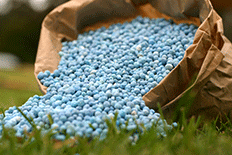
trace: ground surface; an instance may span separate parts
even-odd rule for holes
[[[77,152],[81,154],[133,154],[211,154],[231,154],[232,150],[232,124],[229,122],[222,124],[221,128],[215,126],[214,121],[210,122],[199,121],[193,120],[188,122],[183,118],[178,121],[179,126],[170,132],[168,132],[166,137],[158,136],[155,133],[156,128],[150,131],[145,131],[144,134],[140,134],[140,137],[136,143],[132,144],[129,137],[133,134],[125,131],[118,132],[115,127],[114,120],[113,123],[108,123],[109,127],[109,134],[104,140],[100,141],[97,139],[91,139],[76,137],[69,138],[67,135],[67,140],[62,142],[60,141],[52,140],[52,132],[45,135],[41,134],[41,130],[35,129],[33,130],[32,134],[27,134],[26,138],[16,138],[11,130],[6,130],[3,128],[4,133],[0,139],[0,154],[69,154],[76,154]],[[16,70],[0,70],[0,108],[7,109],[12,106],[19,106],[25,103],[30,96],[37,95],[42,95],[38,88],[33,72],[33,65],[24,65]]]

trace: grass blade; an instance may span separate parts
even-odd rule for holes
[[[17,106],[16,108],[23,116],[30,124],[35,130],[37,130],[36,125],[23,113]]]

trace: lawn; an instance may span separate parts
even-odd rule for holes
[[[33,65],[29,64],[24,64],[19,67],[15,69],[5,69],[0,70],[0,106],[5,109],[7,109],[10,107],[15,106],[19,106],[25,103],[28,99],[30,97],[37,94],[38,95],[42,95],[37,84],[33,71]]]
[[[209,122],[199,119],[192,119],[188,122],[183,116],[178,124],[178,127],[168,132],[166,138],[156,134],[157,129],[155,126],[149,131],[144,130],[142,133],[137,130],[129,132],[122,130],[118,131],[115,127],[115,120],[109,121],[108,123],[109,129],[108,136],[103,140],[99,140],[98,137],[93,139],[89,138],[71,137],[67,136],[65,141],[58,141],[53,139],[52,136],[55,132],[51,131],[45,134],[35,127],[32,133],[28,134],[23,138],[18,138],[14,136],[14,130],[6,130],[3,126],[3,134],[1,139],[0,137],[0,154],[74,154],[78,153],[82,155],[87,154],[107,154],[105,155],[114,154],[131,154],[135,155],[140,154],[203,154],[231,154],[232,150],[232,125],[230,121],[226,123],[222,123],[220,128],[215,126],[215,121]],[[0,102],[1,108],[7,109],[12,106],[19,106],[25,103],[26,100],[36,94],[38,95],[42,95],[38,88],[33,72],[33,65],[24,65],[16,70],[0,70]],[[131,142],[131,137],[135,131],[139,137],[136,142]]]

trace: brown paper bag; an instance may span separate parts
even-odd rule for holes
[[[170,118],[178,105],[178,101],[182,98],[183,95],[190,91],[196,92],[196,97],[188,114],[189,116],[196,115],[204,115],[206,118],[213,119],[219,114],[223,119],[224,112],[227,116],[232,108],[232,99],[231,95],[232,85],[232,60],[231,51],[232,47],[230,42],[223,34],[223,27],[222,20],[215,11],[209,0],[186,0],[182,1],[178,0],[92,0],[73,0],[59,6],[47,15],[43,21],[35,65],[35,74],[36,78],[40,71],[50,70],[52,72],[57,68],[60,58],[58,54],[61,48],[61,42],[64,40],[73,40],[77,39],[77,35],[82,32],[99,28],[102,26],[106,26],[119,22],[130,21],[134,18],[139,15],[155,18],[162,17],[168,19],[172,18],[177,23],[193,23],[199,26],[195,36],[193,44],[185,51],[185,55],[182,61],[158,85],[142,97],[148,107],[156,109],[158,102],[161,106],[164,114],[166,118]],[[46,93],[46,87],[42,85],[37,78],[40,89],[44,93]],[[194,77],[195,74],[196,76],[192,84],[191,82]]]

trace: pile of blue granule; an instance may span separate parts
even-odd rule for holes
[[[64,140],[66,135],[92,137],[99,136],[104,139],[108,131],[105,119],[114,118],[116,111],[118,114],[116,124],[118,128],[125,128],[130,131],[136,128],[136,124],[143,124],[147,130],[155,123],[157,123],[158,129],[158,134],[165,136],[164,126],[166,125],[171,130],[176,123],[170,125],[160,119],[160,114],[147,107],[141,97],[148,92],[158,84],[183,58],[185,51],[192,43],[197,27],[193,25],[183,24],[176,25],[172,20],[158,19],[152,19],[139,17],[130,22],[120,23],[112,25],[108,28],[103,27],[94,31],[90,31],[79,35],[77,40],[62,43],[63,46],[59,54],[61,58],[57,69],[52,74],[48,71],[38,73],[38,78],[44,86],[48,87],[46,95],[40,96],[36,95],[28,99],[26,103],[19,108],[25,115],[34,121],[38,128],[42,128],[45,130],[53,129],[57,132],[54,136],[55,139]],[[6,128],[14,128],[16,131],[16,136],[20,137],[24,135],[24,130],[31,133],[32,127],[30,124],[14,106],[5,111],[5,117],[1,114],[0,132],[2,132],[2,124]],[[50,114],[53,120],[51,125],[47,114]],[[128,121],[128,125],[126,127],[126,121]]]

